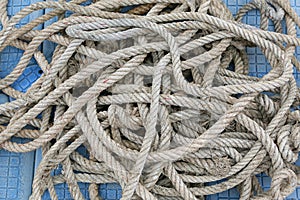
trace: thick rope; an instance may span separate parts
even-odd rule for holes
[[[87,6],[83,6],[84,0],[39,2],[26,7],[14,16],[7,16],[7,0],[2,0],[0,4],[0,21],[3,28],[0,32],[0,51],[11,45],[25,51],[13,71],[0,80],[0,90],[15,100],[0,105],[0,148],[14,152],[27,152],[42,148],[42,159],[35,173],[30,200],[40,199],[47,189],[52,199],[58,199],[55,189],[56,184],[66,183],[73,199],[85,199],[77,183],[89,183],[88,192],[91,199],[100,200],[98,184],[116,182],[122,186],[122,199],[204,199],[206,195],[215,194],[236,187],[240,193],[240,199],[283,199],[293,192],[300,182],[299,167],[295,165],[300,149],[300,95],[293,72],[293,66],[300,71],[300,65],[294,54],[300,40],[296,34],[296,27],[300,27],[300,19],[291,6],[282,0],[254,0],[242,7],[234,17],[222,0],[97,0]],[[248,51],[257,46],[271,65],[271,70],[261,78],[248,75],[249,69]],[[44,73],[23,93],[11,86],[22,74],[33,57]],[[260,27],[255,27],[242,23],[243,18],[250,10],[260,10]],[[16,27],[20,20],[34,12],[45,8],[53,8],[49,12],[21,26]],[[272,178],[271,188],[264,193],[255,175],[264,172]],[[51,58],[47,58],[39,48],[46,40],[56,44]],[[34,28],[55,17],[57,21],[41,30]],[[62,173],[57,175],[50,174],[58,165],[62,165]],[[27,139],[24,143],[13,142],[15,137]],[[269,31],[269,21],[274,22],[274,31]],[[85,148],[87,155],[80,154],[78,148]],[[64,16],[67,11],[73,11],[72,16]]]

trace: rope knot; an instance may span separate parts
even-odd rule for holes
[[[289,169],[286,168],[275,171],[275,172],[272,179],[271,188],[270,190],[272,194],[273,199],[282,200],[294,191],[297,185],[297,177],[295,173],[295,172],[290,169]]]
[[[254,0],[254,2],[259,9],[263,12],[265,12],[267,16],[271,19],[276,21],[280,21],[283,20],[285,14],[284,10],[280,7],[272,0]]]
[[[300,126],[297,124],[293,126],[291,132],[291,141],[293,144],[294,148],[298,151],[300,151]]]
[[[208,167],[210,168],[207,169],[209,173],[215,176],[224,176],[229,173],[231,166],[230,159],[226,157],[215,157],[212,159],[213,163]]]

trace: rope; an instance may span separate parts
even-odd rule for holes
[[[137,199],[204,199],[206,195],[215,194],[236,187],[240,193],[240,199],[283,199],[295,190],[299,182],[299,167],[295,165],[300,149],[300,110],[300,93],[293,75],[294,67],[300,71],[300,64],[294,55],[300,40],[296,34],[296,28],[300,26],[300,19],[291,6],[282,0],[254,0],[244,5],[234,17],[221,0],[98,0],[84,7],[84,0],[39,2],[28,6],[13,16],[8,16],[6,9],[8,1],[2,0],[0,4],[1,24],[3,28],[0,32],[0,51],[11,45],[24,51],[18,63],[8,75],[0,80],[0,90],[15,100],[0,105],[0,148],[13,152],[27,152],[42,148],[42,159],[36,171],[32,185],[31,200],[41,199],[46,190],[52,199],[58,199],[55,189],[56,184],[66,183],[73,199],[85,199],[77,183],[88,183],[89,198],[99,200],[99,184],[117,182],[122,186],[122,200]],[[261,78],[248,75],[249,65],[247,51],[255,47],[259,48],[270,64],[271,70]],[[12,85],[23,73],[33,57],[44,73],[24,93],[14,89]],[[242,23],[243,17],[251,10],[260,10],[260,27],[255,27]],[[271,189],[263,191],[255,175],[263,172],[272,178]],[[22,19],[36,11],[47,8],[51,11],[21,26],[15,27]],[[56,44],[51,58],[46,58],[40,48],[46,40]],[[39,25],[56,17],[56,21],[41,30],[34,29]],[[62,174],[50,175],[58,166],[62,166]],[[14,141],[15,137],[26,139],[21,144]],[[274,31],[269,30],[270,21],[274,22]],[[86,156],[79,153],[82,148],[86,150]],[[74,13],[66,18],[66,11]]]

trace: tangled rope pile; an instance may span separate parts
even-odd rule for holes
[[[34,177],[31,199],[40,199],[47,189],[52,199],[58,199],[54,186],[66,182],[74,199],[84,199],[77,182],[89,183],[89,198],[99,200],[98,187],[101,183],[119,182],[122,187],[122,199],[204,199],[206,195],[218,193],[237,186],[241,199],[283,199],[291,193],[300,182],[299,169],[295,164],[300,150],[300,94],[293,76],[293,66],[300,70],[300,64],[294,55],[296,46],[300,46],[300,40],[296,36],[296,27],[300,25],[300,18],[285,0],[255,0],[243,6],[234,18],[223,2],[218,0],[98,0],[87,6],[80,5],[86,0],[74,0],[67,2],[63,0],[42,2],[30,5],[9,19],[6,9],[7,0],[1,0],[0,5],[0,15],[3,28],[0,34],[0,50],[10,45],[25,50],[22,57],[12,72],[0,81],[0,89],[15,100],[1,105],[0,148],[14,152],[27,152],[42,148],[43,157]],[[246,47],[259,47],[273,68],[262,78],[248,76],[249,66]],[[32,57],[36,60],[44,73],[24,94],[10,87],[23,72]],[[242,23],[243,15],[254,9],[260,10],[260,29]],[[18,28],[14,26],[23,18],[38,10],[51,8],[51,11]],[[45,40],[58,44],[49,63],[39,48]],[[271,188],[264,193],[255,175],[264,172],[272,178]],[[41,30],[33,28],[55,17],[58,21]],[[51,176],[51,172],[59,165],[63,166],[62,174]],[[81,155],[77,149],[82,145],[89,151],[87,156]],[[30,139],[25,143],[15,143],[14,137]],[[275,32],[268,31],[270,21],[274,22]],[[65,17],[66,10],[73,12],[69,17]],[[228,70],[231,65],[235,70]]]

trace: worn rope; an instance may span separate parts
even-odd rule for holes
[[[89,199],[100,200],[99,184],[117,182],[122,186],[122,199],[204,199],[206,195],[215,194],[235,187],[239,189],[240,199],[283,199],[293,192],[300,182],[299,167],[295,165],[300,149],[300,93],[293,75],[294,69],[300,70],[300,65],[294,54],[300,41],[296,34],[296,27],[300,27],[300,18],[285,0],[253,0],[243,6],[234,17],[222,0],[97,0],[87,6],[84,0],[38,2],[27,7],[12,17],[7,15],[7,0],[1,0],[0,5],[0,17],[2,28],[0,32],[0,51],[11,45],[24,51],[22,56],[12,71],[0,80],[0,90],[15,100],[0,105],[0,148],[14,152],[27,152],[42,148],[42,157],[33,179],[31,200],[41,199],[46,190],[52,199],[58,199],[55,189],[56,184],[67,183],[72,199],[85,199],[79,188],[78,182],[88,183]],[[259,47],[272,68],[263,78],[249,75],[249,63],[247,51]],[[23,73],[33,57],[43,73],[23,94],[11,86]],[[254,27],[243,23],[244,16],[251,10],[258,10],[260,14],[260,27]],[[38,10],[52,8],[49,12],[21,26],[16,26],[25,17]],[[255,175],[265,173],[272,178],[271,188],[264,192]],[[51,60],[45,56],[40,47],[46,41],[56,44]],[[55,17],[57,21],[40,30],[34,28]],[[62,173],[55,175],[50,173],[62,165]],[[13,138],[22,138],[26,141],[18,144]],[[270,22],[274,23],[274,31],[269,29]],[[85,156],[81,152],[82,147],[86,152]],[[67,11],[71,11],[72,15],[66,15]]]

